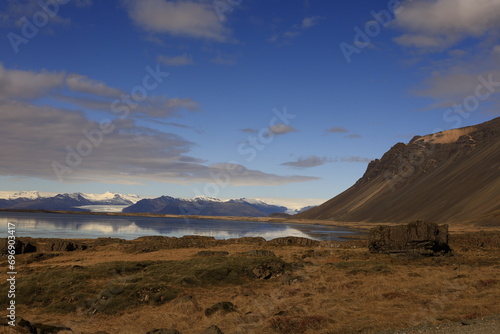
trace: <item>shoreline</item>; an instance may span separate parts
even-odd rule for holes
[[[250,222],[290,223],[294,224],[315,225],[333,226],[346,228],[358,231],[362,233],[366,233],[372,228],[381,225],[387,226],[405,224],[409,222],[342,222],[330,220],[324,220],[298,219],[291,217],[287,218],[265,217],[229,216],[214,216],[192,215],[154,214],[156,213],[137,213],[105,212],[76,211],[58,210],[43,210],[21,209],[0,209],[0,212],[46,213],[57,214],[89,215],[100,216],[135,217],[170,218],[209,220],[232,220]],[[489,231],[500,231],[500,226],[489,226],[477,225],[473,223],[463,222],[442,223],[449,225],[449,232],[458,233]]]

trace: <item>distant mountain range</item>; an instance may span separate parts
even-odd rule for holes
[[[471,222],[481,224],[500,225],[500,117],[478,125],[436,133],[424,136],[415,136],[408,144],[397,143],[379,159],[370,162],[364,175],[350,188],[323,204],[294,216],[295,218],[312,219],[326,219],[347,222],[388,222],[397,223],[420,220],[438,223],[448,223]]]
[[[186,199],[163,196],[156,198],[146,198],[142,199],[136,195],[127,195],[109,192],[101,194],[91,194],[81,193],[63,194],[45,193],[34,191],[6,192],[0,192],[0,208],[9,209],[51,210],[70,211],[90,211],[136,213],[150,213],[184,215],[235,216],[260,217],[278,213],[296,214],[304,209],[292,209],[285,206],[270,204],[257,199],[244,199],[246,198],[224,200],[208,197],[197,197],[190,199]]]
[[[207,197],[196,197],[192,199],[182,199],[165,196],[153,199],[144,199],[122,210],[126,213],[158,213],[165,214],[188,215],[223,216],[239,216],[256,217],[267,216],[273,213],[284,213],[290,210],[287,207],[268,204],[260,200],[238,199],[223,200]]]
[[[133,204],[141,199],[136,195],[125,195],[107,192],[102,194],[87,194],[81,193],[63,194],[42,193],[35,191],[24,191],[20,192],[0,192],[0,204],[0,208],[13,209],[53,210],[82,211],[91,211],[80,207],[87,206],[128,206]]]

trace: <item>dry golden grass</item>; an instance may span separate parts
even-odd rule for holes
[[[498,273],[500,268],[500,233],[476,234],[450,237],[455,255],[445,257],[412,259],[369,253],[363,242],[358,241],[326,243],[314,248],[296,247],[268,247],[276,256],[292,265],[293,270],[283,276],[266,280],[248,279],[243,284],[173,285],[178,291],[177,297],[161,305],[147,304],[130,307],[112,314],[101,312],[90,314],[81,309],[67,313],[47,311],[51,308],[20,304],[17,314],[30,321],[68,326],[78,333],[94,333],[100,330],[110,333],[142,333],[159,328],[175,328],[184,334],[197,334],[210,325],[217,325],[226,333],[371,333],[386,329],[403,328],[422,323],[437,323],[478,318],[500,313],[500,281]],[[170,249],[147,253],[129,253],[112,244],[92,250],[70,252],[38,262],[22,264],[29,255],[19,255],[19,282],[37,273],[59,270],[75,265],[85,267],[104,266],[114,261],[140,262],[153,261],[188,261],[201,258],[195,255],[202,249]],[[247,244],[233,244],[209,248],[213,250],[230,252],[228,258],[238,257],[240,253],[264,247]],[[221,301],[232,302],[237,308],[237,312],[218,312],[209,317],[205,315],[205,309]],[[216,261],[212,257],[205,257],[202,261]],[[63,294],[67,286],[59,286]]]

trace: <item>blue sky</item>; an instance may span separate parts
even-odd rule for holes
[[[276,1],[240,0],[151,0],[135,1],[73,0],[6,1],[0,4],[0,174],[0,190],[36,190],[52,192],[123,192],[147,196],[166,195],[188,197],[200,195],[222,197],[330,198],[351,186],[365,171],[369,161],[379,157],[398,141],[408,142],[411,137],[483,122],[498,116],[500,84],[500,0],[327,1],[305,0]]]

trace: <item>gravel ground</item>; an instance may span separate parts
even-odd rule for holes
[[[500,314],[497,315],[485,317],[481,319],[470,320],[437,325],[425,325],[404,329],[379,332],[375,334],[450,334],[500,334]]]

